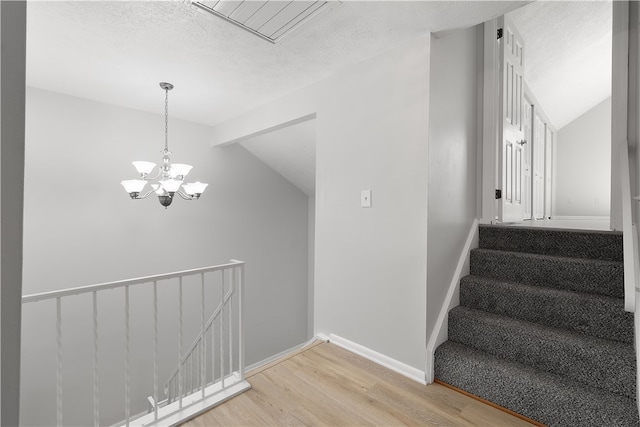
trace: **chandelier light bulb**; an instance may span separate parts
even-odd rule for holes
[[[171,178],[175,178],[180,177],[184,178],[189,172],[192,168],[192,166],[191,165],[183,164],[179,164],[175,163],[177,164],[172,164],[170,167],[170,174]]]
[[[144,188],[146,184],[146,181],[142,180],[125,180],[121,182],[122,185],[125,189],[130,195],[135,194],[135,196],[130,196],[133,198],[139,194]]]
[[[132,163],[138,172],[142,177],[145,177],[150,174],[153,169],[156,165],[155,163],[146,161],[133,161]]]
[[[175,193],[179,189],[182,184],[183,181],[179,180],[170,179],[168,180],[159,181],[159,183],[165,191],[171,193]]]

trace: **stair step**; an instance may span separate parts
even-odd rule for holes
[[[454,341],[484,351],[501,358],[516,361],[549,372],[569,377],[586,385],[600,388],[635,399],[636,385],[635,352],[632,345],[588,336],[460,306],[450,310],[448,322],[449,340]]]
[[[451,341],[447,341],[437,348],[435,358],[435,378],[530,418],[554,427],[607,426],[640,426],[637,407],[635,400],[600,389],[586,386],[574,380],[530,367],[517,362],[505,360],[476,349]]]
[[[628,343],[633,343],[634,325],[634,315],[624,311],[624,300],[600,295],[580,293],[544,287],[505,282],[477,276],[465,276],[460,283],[460,304],[467,307],[554,327],[581,333],[596,337]]]
[[[500,226],[490,225],[481,225],[479,229],[479,238],[480,248],[507,251],[512,251],[570,257],[598,259],[623,262],[622,233],[610,231],[565,230],[545,228]]]
[[[473,249],[470,255],[470,270],[472,275],[486,277],[505,281],[542,286],[587,293],[591,293],[619,298],[623,298],[624,294],[623,281],[623,263],[615,261],[610,261],[552,256],[485,249]]]

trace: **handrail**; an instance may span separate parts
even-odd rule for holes
[[[68,296],[94,292],[145,283],[193,275],[208,272],[220,271],[235,266],[244,265],[243,261],[232,260],[230,263],[181,271],[130,279],[103,283],[80,287],[70,288],[62,290],[27,295],[22,297],[22,304]]]
[[[619,145],[620,159],[620,174],[622,211],[624,278],[624,302],[625,310],[629,312],[636,312],[636,290],[638,287],[638,276],[640,271],[638,247],[638,236],[636,226],[634,222],[632,206],[631,181],[629,162],[629,148],[627,140],[622,140]]]

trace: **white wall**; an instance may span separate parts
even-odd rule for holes
[[[240,146],[209,148],[210,128],[170,118],[170,145],[174,161],[194,164],[190,177],[210,184],[200,201],[190,203],[179,198],[166,210],[153,198],[132,202],[120,184],[121,180],[136,177],[131,161],[141,159],[159,162],[164,142],[164,117],[116,107],[30,88],[27,95],[27,119],[24,230],[24,290],[26,294],[218,264],[234,258],[246,261],[246,363],[252,364],[303,342],[307,335],[308,197]],[[55,323],[51,321],[51,307],[26,308],[24,313],[23,342],[22,422],[26,425],[55,424],[55,396],[49,380],[55,380],[55,351],[50,347],[55,341]],[[75,359],[67,346],[65,368],[72,378],[66,384],[76,383],[89,387],[78,394],[66,388],[65,424],[91,425],[91,365]],[[103,306],[102,352],[109,353],[121,348],[123,311],[110,312]],[[90,299],[80,301],[63,313],[67,325],[79,328],[90,325],[91,317],[81,321],[80,314],[90,315]],[[148,295],[131,295],[141,305],[132,307],[134,328],[149,319]],[[104,388],[101,395],[101,423],[117,422],[110,410],[115,407]],[[131,380],[134,397],[143,398],[150,394],[146,376]],[[188,316],[199,319],[198,293],[186,297]],[[151,363],[147,355],[134,357],[132,372],[148,370]],[[123,363],[121,359],[115,362],[101,361],[102,375]],[[177,339],[173,348],[167,347],[169,364],[176,367]],[[168,324],[165,331],[174,341],[176,327]],[[91,359],[92,346],[76,349]],[[123,390],[119,389],[112,397],[121,406]],[[137,399],[131,413],[147,408]],[[192,331],[184,338],[184,345],[189,345],[196,331]],[[81,408],[81,414],[73,416],[72,405]],[[40,362],[38,356],[46,356],[54,361]],[[175,295],[166,300],[175,304]]]
[[[431,333],[434,326],[471,225],[478,214],[476,182],[478,121],[477,111],[478,93],[478,61],[482,56],[480,45],[483,35],[481,25],[470,29],[453,32],[441,38],[432,37],[431,49],[429,155],[428,195],[427,304],[427,332]]]
[[[425,321],[427,170],[427,158],[429,49],[428,38],[421,38],[342,72],[322,83],[321,99],[318,108],[316,211],[316,331],[338,335],[423,371],[425,358]],[[372,208],[360,208],[360,192],[363,188],[372,190]]]
[[[423,372],[425,364],[427,165],[429,70],[429,38],[421,38],[346,69],[327,79],[214,128],[212,145],[237,141],[264,130],[304,118],[316,117],[316,188],[315,333],[336,334]],[[372,208],[360,208],[360,192],[363,188],[372,190]]]
[[[557,132],[557,148],[555,186],[556,195],[555,216],[608,216],[610,212],[611,166],[611,98],[608,98]]]

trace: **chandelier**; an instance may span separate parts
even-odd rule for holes
[[[121,183],[132,199],[143,199],[155,192],[158,197],[160,203],[166,209],[172,202],[176,193],[186,200],[190,200],[199,199],[208,184],[199,182],[195,182],[183,184],[184,178],[192,168],[191,165],[175,163],[170,163],[170,152],[168,148],[168,93],[174,86],[170,83],[162,82],[158,85],[165,91],[165,146],[163,152],[162,165],[158,169],[156,175],[152,177],[149,176],[157,164],[146,161],[133,161],[132,163],[140,175],[141,179],[129,180],[123,180]],[[144,194],[141,194],[148,181],[158,181],[151,185],[151,190]]]

